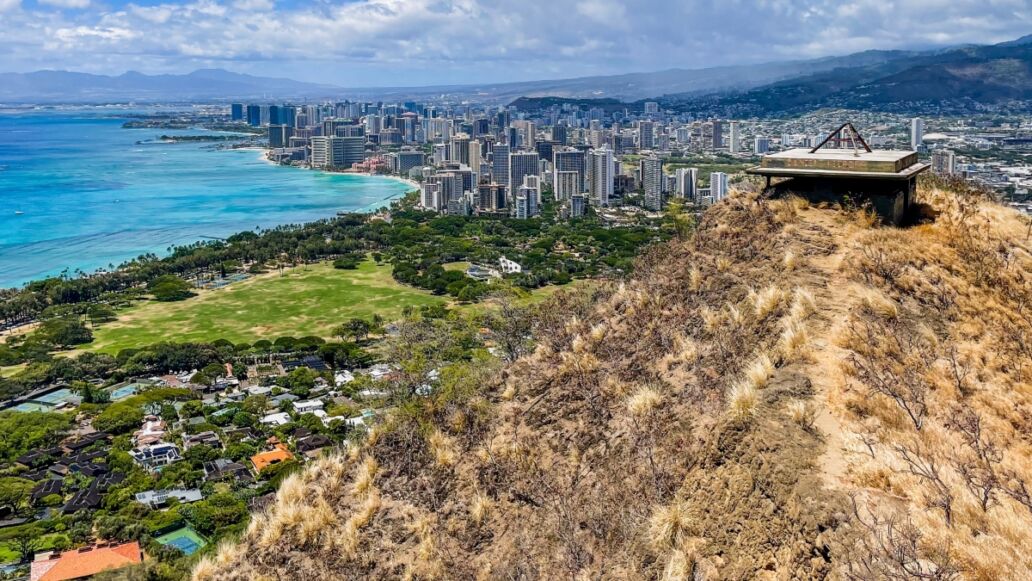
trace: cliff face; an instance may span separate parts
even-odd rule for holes
[[[710,210],[691,238],[672,242],[642,258],[635,279],[617,287],[559,296],[536,324],[536,351],[503,369],[471,369],[447,392],[400,407],[394,417],[349,454],[322,459],[284,483],[272,508],[254,520],[243,539],[197,565],[195,579],[378,578],[449,579],[660,578],[1030,578],[1032,572],[1032,475],[1029,462],[1032,415],[1032,272],[1028,220],[967,193],[944,192],[933,184],[924,188],[925,224],[902,229],[878,227],[862,212],[812,207],[800,200],[757,201],[743,193]]]

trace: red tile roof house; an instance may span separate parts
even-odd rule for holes
[[[108,569],[119,568],[129,565],[141,563],[144,559],[140,544],[136,541],[117,545],[113,544],[108,545],[100,544],[94,547],[87,547],[62,553],[39,553],[31,564],[30,581],[60,581],[84,579]]]

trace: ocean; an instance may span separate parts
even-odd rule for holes
[[[337,211],[360,211],[378,208],[410,189],[402,181],[382,177],[325,173],[272,165],[255,149],[217,150],[214,143],[197,142],[169,144],[156,141],[160,135],[200,134],[203,130],[123,129],[118,110],[87,109],[0,112],[0,287],[19,286],[31,280],[67,271],[69,276],[114,266],[145,253],[167,254],[171,247],[238,232],[333,217]]]

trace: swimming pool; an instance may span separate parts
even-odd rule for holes
[[[145,386],[138,383],[133,383],[126,385],[113,387],[110,391],[111,401],[116,401],[124,399],[137,393]]]

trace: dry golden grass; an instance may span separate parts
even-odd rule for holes
[[[669,505],[659,507],[653,513],[649,520],[649,541],[656,550],[662,551],[680,547],[691,535],[690,529],[691,523],[685,508],[679,503],[675,502]]]
[[[537,349],[496,376],[479,378],[475,396],[459,402],[429,397],[417,415],[408,406],[336,462],[315,463],[298,479],[286,481],[275,506],[243,535],[241,548],[198,564],[197,579],[336,578],[343,571],[356,578],[789,579],[883,578],[1032,579],[1032,501],[1022,490],[1032,490],[1032,340],[1032,260],[1027,222],[997,206],[922,187],[922,195],[939,213],[935,221],[909,228],[876,227],[864,213],[813,207],[798,199],[768,203],[737,195],[705,212],[696,235],[647,252],[626,283],[554,303],[535,324]]]
[[[758,292],[750,289],[749,298],[754,307],[757,318],[763,319],[774,311],[782,304],[785,299],[785,295],[782,290],[772,285]]]
[[[748,383],[739,382],[732,387],[728,394],[728,408],[731,415],[738,419],[743,419],[752,416],[756,411],[759,401],[759,392],[756,387]]]
[[[458,454],[457,446],[454,440],[439,430],[434,430],[428,438],[428,443],[432,454],[436,463],[443,467],[449,467],[455,464]]]
[[[662,397],[658,390],[650,386],[642,386],[628,399],[627,406],[628,411],[634,416],[639,417],[650,414],[654,409],[660,405],[662,401]]]
[[[775,371],[775,366],[770,357],[765,354],[761,354],[752,361],[746,368],[744,374],[746,383],[757,389],[761,389],[765,387]]]

